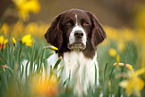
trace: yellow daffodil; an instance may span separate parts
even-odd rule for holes
[[[54,50],[58,50],[58,48],[53,46],[47,46],[43,48],[45,49],[49,49]]]
[[[117,51],[115,49],[111,48],[109,51],[109,55],[113,57],[115,57],[117,55]]]
[[[115,64],[117,69],[119,69],[120,56],[118,54],[116,57],[116,64]],[[113,65],[114,67],[114,64]]]
[[[29,12],[38,13],[40,9],[40,5],[38,1],[39,0],[12,0],[15,4],[19,12],[19,17],[25,21],[26,20],[29,18],[29,13],[28,15]]]
[[[25,29],[25,26],[23,22],[21,21],[16,21],[18,22],[13,25],[12,26],[12,36],[14,36],[16,38],[22,37],[23,36],[25,32],[24,33]],[[18,33],[19,33],[19,34],[18,35]]]
[[[118,40],[119,36],[118,34],[118,30],[112,27],[108,26],[104,26],[104,28],[107,34],[107,37],[111,39],[112,40]]]
[[[38,74],[38,75],[33,77],[32,80],[31,84],[32,82],[31,86],[32,84],[32,90],[34,90],[34,94],[35,93],[40,96],[44,95],[42,96],[46,95],[44,96],[50,96],[50,97],[58,95],[57,94],[59,89],[58,88],[58,79],[56,75],[52,74],[50,78],[48,79],[44,79],[46,78],[42,79],[44,78],[40,79],[41,77],[42,76]]]
[[[14,37],[12,39],[12,43],[15,44],[16,44],[16,41]]]
[[[5,39],[4,36],[0,36],[0,49],[5,48],[6,44],[8,41],[8,39]]]
[[[8,35],[6,33],[10,32],[9,31],[9,27],[7,23],[4,23],[0,29],[0,34],[4,33],[2,34],[4,35]]]
[[[128,70],[133,70],[133,69],[132,65],[128,64],[125,65]],[[114,63],[113,66],[119,65],[117,66],[120,67],[118,66],[122,67],[124,66],[124,63]]]
[[[140,78],[138,77],[139,75],[144,73],[145,72],[145,68],[142,68],[142,69],[135,71],[133,70],[129,71],[127,75],[128,79],[129,80],[125,80],[119,83],[120,86],[126,89],[126,93],[129,97],[132,93],[133,94],[137,96],[140,96],[140,90],[142,90],[144,86],[144,81]]]
[[[25,26],[25,32],[30,33],[32,34],[30,35],[37,36],[41,34],[38,32],[42,32],[40,31],[39,30],[39,25],[36,23],[29,23],[29,24]]]
[[[117,55],[116,60],[117,63],[121,62],[120,61],[120,57],[121,56]]]
[[[23,36],[22,40],[22,44],[23,43],[27,46],[32,46],[33,44],[33,38],[32,40],[31,35],[28,34],[28,35]]]

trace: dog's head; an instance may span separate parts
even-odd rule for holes
[[[87,45],[91,46],[95,49],[99,43],[100,44],[106,37],[106,34],[104,30],[103,29],[102,25],[100,24],[98,20],[91,12],[85,11],[78,9],[73,9],[66,11],[60,14],[56,17],[55,18],[52,23],[50,27],[44,35],[48,43],[49,43],[55,46],[59,49],[58,52],[63,49],[68,50],[75,50],[73,49],[85,50],[87,47]]]

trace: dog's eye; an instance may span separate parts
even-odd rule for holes
[[[73,22],[69,21],[68,22],[67,21],[65,25],[70,26],[73,24],[71,23]]]
[[[88,26],[89,24],[90,23],[84,22],[83,21],[83,26]]]

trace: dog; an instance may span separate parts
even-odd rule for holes
[[[81,96],[83,92],[87,94],[87,90],[90,85],[93,89],[95,87],[95,83],[99,84],[99,70],[97,60],[97,48],[100,43],[106,38],[106,34],[102,26],[94,14],[88,11],[86,11],[78,9],[71,9],[61,13],[57,16],[54,19],[51,25],[48,29],[44,36],[48,43],[58,48],[54,55],[53,55],[48,59],[48,63],[52,65],[54,65],[58,58],[61,56],[64,64],[64,67],[62,71],[62,75],[60,78],[63,83],[64,81],[70,77],[70,83],[73,83],[74,91],[74,93],[79,95],[80,96]],[[95,75],[95,69],[95,67],[97,71],[97,75]],[[95,76],[97,77],[97,82],[96,82],[95,81]]]

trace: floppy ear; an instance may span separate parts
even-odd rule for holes
[[[95,15],[94,16],[91,12],[87,12],[87,13],[89,16],[91,20],[92,24],[92,28],[91,37],[91,41],[93,45],[94,48],[96,48],[96,46],[102,42],[104,42],[102,41],[106,38],[106,34],[102,26],[98,20]]]
[[[58,48],[58,50],[61,48],[63,40],[63,32],[60,28],[60,19],[61,15],[58,15],[53,21],[51,25],[47,31],[44,36],[48,43],[49,43],[54,46]]]

